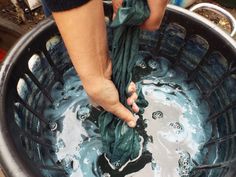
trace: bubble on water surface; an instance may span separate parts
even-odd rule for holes
[[[156,120],[156,119],[160,119],[163,118],[163,113],[161,111],[157,111],[152,113],[152,118]]]
[[[62,149],[65,148],[65,144],[63,140],[61,139],[59,139],[57,143],[57,145],[58,149]]]
[[[90,109],[86,107],[82,107],[84,108],[79,109],[77,113],[77,117],[79,120],[83,120],[87,119],[90,115]]]
[[[169,126],[174,129],[172,130],[177,134],[179,134],[183,132],[184,130],[184,128],[182,124],[178,122],[173,122],[175,123],[170,123]]]
[[[182,176],[187,177],[191,174],[190,173],[192,170],[194,166],[194,165],[192,161],[191,157],[189,153],[185,151],[179,153],[180,157],[180,158],[178,162],[179,167],[178,168],[179,175],[182,177]]]
[[[138,59],[136,63],[136,67],[137,66],[143,69],[147,68],[147,65],[143,59]]]
[[[159,66],[158,62],[152,59],[148,61],[148,66],[153,69],[155,69],[159,67]]]

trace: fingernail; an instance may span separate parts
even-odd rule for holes
[[[133,103],[132,108],[135,113],[138,113],[139,112],[139,108],[136,103]]]
[[[135,92],[136,91],[136,87],[135,83],[131,82],[128,88],[128,92],[131,93]]]
[[[114,20],[116,16],[116,13],[113,13],[113,15],[112,19]]]
[[[130,105],[132,105],[134,101],[130,98],[127,99],[127,104]]]
[[[132,128],[134,128],[136,126],[136,122],[134,121],[131,121],[127,122],[128,126]]]

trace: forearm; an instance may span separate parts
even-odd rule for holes
[[[100,0],[91,0],[86,4],[80,7],[66,11],[60,12],[54,12],[53,15],[55,19],[57,25],[65,43],[66,47],[68,51],[73,64],[80,77],[82,81],[85,86],[91,84],[94,80],[98,80],[104,78],[106,74],[107,66],[109,62],[108,59],[108,51],[106,33],[106,28],[104,20],[104,15],[102,1]]]
[[[147,0],[150,11],[150,15],[149,17],[141,27],[142,28],[146,30],[148,30],[152,31],[156,30],[160,27],[165,11],[167,5],[169,1],[170,0]]]
[[[170,0],[147,0],[149,6],[150,12],[150,13],[154,15],[163,14],[163,13],[165,10],[165,8],[167,4],[169,1]]]

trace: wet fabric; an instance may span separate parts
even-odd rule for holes
[[[125,105],[131,112],[131,108],[127,105],[126,100],[128,96],[127,87],[130,83],[132,79],[132,70],[135,64],[136,60],[136,56],[138,52],[139,42],[139,36],[140,30],[139,25],[143,23],[147,19],[149,15],[149,9],[146,0],[124,0],[123,5],[118,11],[116,17],[110,26],[114,29],[114,34],[112,48],[112,79],[117,89],[118,89],[121,103]],[[109,160],[113,167],[117,169],[128,162],[128,161],[137,159],[142,152],[142,139],[135,128],[129,128],[127,124],[112,114],[108,112],[103,112],[99,117],[99,123],[103,146],[106,156]],[[143,108],[147,106],[147,102],[144,98],[140,89],[138,93],[139,95],[138,99],[136,102],[140,108],[140,114],[143,112]]]

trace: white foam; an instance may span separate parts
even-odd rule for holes
[[[159,92],[155,91],[156,87],[152,85],[145,85],[143,88],[145,98],[150,104],[145,110],[143,117],[147,119],[147,126],[146,130],[148,135],[152,135],[153,143],[148,143],[148,149],[152,154],[154,160],[157,165],[157,170],[150,168],[150,164],[145,166],[145,168],[139,172],[131,175],[127,175],[127,177],[140,177],[144,174],[144,176],[165,177],[179,177],[178,168],[179,153],[182,151],[186,151],[190,153],[192,157],[198,153],[198,149],[199,145],[196,143],[192,137],[192,134],[197,133],[196,127],[195,127],[189,123],[188,118],[184,117],[183,113],[188,110],[174,100],[167,100],[165,95],[162,91],[169,92],[163,89]],[[184,128],[183,132],[176,134],[175,130],[171,126],[170,128],[170,124],[175,122],[179,122]],[[159,119],[152,119],[152,113],[156,111],[161,111],[163,114],[163,118]]]
[[[76,112],[78,111],[73,112],[71,109],[73,108],[69,109],[64,113],[65,117],[63,121],[63,130],[60,134],[59,132],[58,135],[57,139],[60,140],[60,139],[63,140],[65,146],[63,147],[65,148],[60,148],[58,152],[56,153],[57,155],[58,160],[60,161],[64,159],[69,155],[74,159],[72,159],[70,160],[73,160],[73,165],[75,162],[75,165],[73,167],[73,172],[71,175],[71,177],[78,177],[83,176],[83,174],[79,166],[79,164],[78,159],[75,159],[73,157],[75,153],[76,154],[77,154],[79,145],[80,144],[83,142],[81,135],[83,135],[87,136],[87,132],[86,131],[82,125],[82,121],[78,121],[78,120],[76,117]]]
[[[120,167],[118,171],[120,172],[123,171],[123,170],[128,164],[137,160],[141,157],[143,148],[140,148],[139,153],[139,154],[135,159],[131,160],[129,159],[125,164]],[[112,169],[115,170],[117,169],[117,167],[113,165],[110,161],[106,156],[105,154],[105,158]],[[144,146],[142,145],[144,141],[143,137],[140,136],[141,141],[140,142],[140,147]]]

